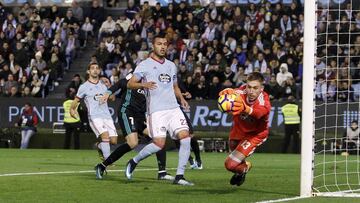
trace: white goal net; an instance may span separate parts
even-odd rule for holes
[[[360,180],[359,129],[357,128],[360,119],[359,115],[360,109],[359,95],[360,85],[360,0],[349,0],[339,4],[340,1],[327,0],[329,1],[317,1],[316,10],[314,17],[316,24],[314,63],[315,70],[313,74],[314,82],[314,99],[313,103],[314,111],[313,135],[312,174],[312,194],[324,196],[360,196]],[[305,11],[305,16],[310,14]]]

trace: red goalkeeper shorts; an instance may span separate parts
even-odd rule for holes
[[[247,157],[251,155],[256,149],[259,146],[267,140],[267,136],[268,132],[260,134],[257,136],[245,137],[238,139],[230,139],[229,142],[229,146],[231,151],[236,150],[240,152]]]

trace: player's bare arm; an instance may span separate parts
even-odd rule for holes
[[[77,106],[79,105],[80,99],[76,97],[75,97],[71,105],[70,110],[70,115],[74,118],[78,118],[78,114],[76,110]]]
[[[151,81],[149,82],[143,83],[134,76],[132,76],[132,77],[127,84],[127,88],[132,89],[146,89],[153,90],[157,88],[156,82]]]

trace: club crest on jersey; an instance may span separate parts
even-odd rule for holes
[[[94,97],[95,102],[96,101],[99,101],[100,99],[103,95],[104,94],[96,94]]]
[[[158,79],[159,79],[160,82],[165,83],[170,83],[171,81],[171,77],[167,74],[160,74]]]

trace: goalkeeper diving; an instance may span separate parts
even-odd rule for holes
[[[238,88],[233,89],[229,88],[225,89],[219,93],[220,96],[226,94],[232,95],[232,94],[236,95],[233,107],[230,112],[233,116],[233,123],[229,137],[229,145],[231,152],[225,161],[225,168],[234,174],[230,180],[230,184],[240,186],[245,181],[245,177],[253,165],[245,159],[252,154],[258,146],[265,142],[269,133],[268,121],[271,108],[268,94],[264,90],[264,85],[263,87],[264,78],[261,73],[254,72],[248,75],[246,84]]]

